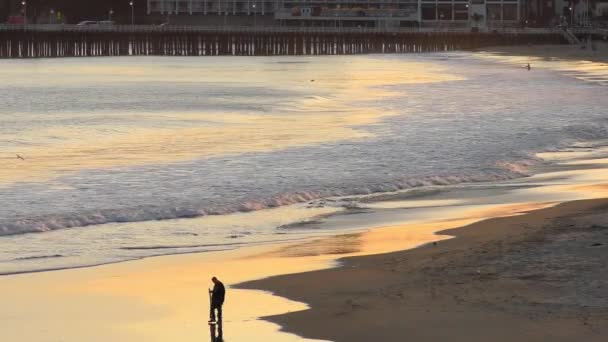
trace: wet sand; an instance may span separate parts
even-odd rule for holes
[[[295,274],[334,267],[337,257],[368,255],[397,251],[451,238],[447,235],[436,235],[437,231],[466,225],[489,217],[514,215],[522,211],[551,206],[552,202],[479,206],[459,209],[436,222],[419,222],[374,229],[369,231],[319,238],[296,243],[253,247],[221,252],[166,256],[88,268],[15,275],[0,277],[0,291],[4,310],[0,310],[0,328],[3,340],[28,342],[59,341],[198,341],[210,338],[210,330],[206,323],[208,312],[207,288],[212,275],[216,275],[228,285],[285,274]],[[229,287],[225,306],[223,330],[225,338],[233,341],[300,342],[306,340],[293,334],[279,332],[280,325],[257,319],[261,316],[274,316],[288,312],[296,312],[308,309],[306,304],[275,296],[267,291],[253,291]],[[320,295],[326,291],[321,288]]]
[[[518,216],[492,219],[475,223],[463,228],[438,232],[457,237],[408,251],[340,259],[342,266],[338,268],[277,277],[246,283],[242,287],[270,290],[281,296],[310,304],[313,309],[265,318],[283,326],[285,330],[310,338],[326,339],[338,342],[381,341],[606,341],[608,334],[608,200],[585,200],[567,203]]]

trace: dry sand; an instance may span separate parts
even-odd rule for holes
[[[246,288],[258,288],[272,291],[281,296],[308,303],[313,309],[266,318],[282,325],[285,330],[307,337],[343,342],[402,341],[608,341],[608,200],[587,200],[568,203],[518,216],[492,219],[441,232],[458,237],[407,251],[342,259],[343,267],[271,278],[240,285]]]

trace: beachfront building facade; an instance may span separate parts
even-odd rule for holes
[[[368,1],[320,0],[303,1],[291,0],[284,3],[275,15],[277,19],[290,25],[315,26],[378,27],[389,27],[412,26],[420,21],[420,8],[418,0],[372,0]]]
[[[211,17],[222,17],[225,24],[252,24],[251,17],[258,18],[258,25],[266,24],[296,26],[382,27],[402,27],[423,26],[446,27],[477,27],[481,28],[503,26],[513,26],[521,21],[522,6],[523,0],[269,0],[265,1],[259,0],[148,0],[148,14],[175,16],[185,15]],[[271,18],[271,21],[264,21],[263,18]]]
[[[264,15],[268,13],[274,13],[279,7],[283,1],[276,1],[272,0],[268,1],[246,0],[148,0],[148,14],[156,13],[165,14],[181,14],[230,15],[248,15],[257,14]]]

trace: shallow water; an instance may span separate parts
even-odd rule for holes
[[[332,232],[310,225],[285,230],[284,226],[360,205],[358,195],[421,187],[433,188],[466,182],[501,181],[528,175],[530,166],[540,162],[534,153],[569,148],[594,148],[597,141],[608,137],[605,115],[608,66],[597,62],[536,61],[530,73],[520,65],[530,59],[477,53],[448,53],[427,55],[241,58],[107,58],[0,61],[0,164],[0,234],[41,233],[0,237],[0,273],[80,266],[133,259],[152,255],[226,249],[248,244],[287,240]],[[339,195],[348,199],[325,200]]]

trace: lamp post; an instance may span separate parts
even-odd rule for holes
[[[21,4],[23,8],[24,24],[27,24],[27,4],[25,0],[21,2]]]
[[[569,8],[570,12],[571,21],[571,25],[570,25],[572,29],[574,26],[574,4],[571,4]]]
[[[256,5],[255,3],[251,6],[253,7],[254,17],[254,28],[257,27],[257,16]]]
[[[108,13],[108,20],[111,21],[112,21],[112,17],[114,13],[113,9],[110,9]]]
[[[54,16],[55,12],[54,9],[50,9],[49,16],[49,24],[54,24]]]
[[[129,4],[131,8],[131,24],[133,27],[134,23],[134,1],[130,1]]]

